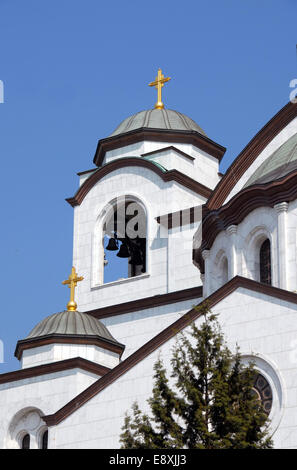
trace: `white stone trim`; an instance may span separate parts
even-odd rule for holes
[[[289,206],[287,202],[282,202],[275,205],[274,208],[277,213],[277,240],[278,266],[279,288],[287,289],[288,284],[287,275],[287,216],[288,206]]]
[[[237,275],[237,239],[236,235],[238,230],[238,226],[236,225],[231,225],[227,227],[226,231],[229,236],[231,239],[230,253],[229,268],[228,278],[231,279]]]
[[[10,449],[15,448],[13,449],[21,448],[22,440],[27,433],[30,437],[30,449],[40,449],[40,439],[39,439],[41,430],[45,431],[47,428],[45,423],[42,419],[42,411],[34,407],[27,407],[18,411],[13,417],[9,425],[6,441],[6,445],[5,448]]]
[[[257,281],[260,281],[260,260],[259,255],[261,244],[268,238],[270,242],[271,252],[271,269],[272,285],[276,285],[275,278],[274,265],[273,258],[274,248],[274,244],[272,236],[270,231],[266,225],[259,225],[254,227],[248,235],[245,240],[244,254],[245,256],[245,265],[247,277],[248,277]]]
[[[249,361],[253,361],[255,365],[255,369],[267,380],[272,390],[272,408],[269,415],[270,423],[269,428],[271,431],[271,436],[273,436],[277,430],[281,422],[286,405],[286,388],[280,371],[275,363],[262,354],[256,353],[256,354],[252,351],[241,351],[242,362],[247,365]]]
[[[103,284],[99,285],[96,285],[92,287],[91,288],[92,292],[94,290],[103,289],[109,287],[109,286],[118,285],[128,282],[132,282],[146,278],[150,277],[150,273],[143,273],[143,274],[136,276],[132,276],[134,277],[120,279]]]

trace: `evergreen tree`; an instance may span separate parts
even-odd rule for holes
[[[169,448],[232,449],[272,448],[272,441],[268,433],[269,420],[260,402],[253,391],[253,386],[256,373],[253,362],[243,366],[239,350],[233,355],[225,343],[216,315],[211,314],[206,304],[198,308],[204,316],[204,321],[198,328],[193,322],[190,335],[180,334],[171,358],[172,372],[171,376],[175,384],[174,388],[169,383],[163,361],[159,358],[154,367],[154,384],[152,396],[148,401],[150,408],[151,416],[144,414],[139,408],[138,404],[134,403],[131,416],[126,414],[121,436],[122,448],[137,448],[164,449]]]

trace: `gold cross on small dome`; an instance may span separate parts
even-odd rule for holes
[[[162,72],[160,68],[158,71],[158,74],[154,82],[149,83],[149,86],[155,86],[158,91],[158,100],[154,107],[157,109],[163,109],[164,107],[164,105],[162,101],[162,86],[163,88],[165,82],[167,82],[172,78],[168,77],[164,77],[164,74],[163,76]]]
[[[70,294],[70,300],[67,305],[67,310],[70,311],[76,311],[77,307],[77,303],[74,301],[75,289],[76,285],[77,287],[77,282],[81,281],[85,278],[81,276],[79,277],[78,277],[76,272],[75,267],[72,267],[72,270],[70,275],[69,276],[68,280],[64,280],[61,284],[66,285],[71,289]]]

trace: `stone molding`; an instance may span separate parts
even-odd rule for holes
[[[295,103],[289,102],[263,127],[247,145],[232,163],[216,187],[207,203],[208,210],[212,210],[220,208],[224,203],[230,193],[240,179],[260,154],[281,130],[285,128],[297,115],[297,104]]]
[[[212,190],[195,180],[177,170],[173,170],[163,171],[161,168],[151,161],[137,157],[122,157],[124,158],[119,158],[101,167],[90,175],[79,188],[74,196],[66,199],[67,202],[73,207],[80,205],[88,193],[98,181],[108,174],[121,168],[132,166],[133,167],[144,167],[154,172],[165,182],[174,181],[178,183],[205,198],[208,199],[212,192]]]
[[[230,236],[237,233],[238,227],[237,225],[231,225],[227,227],[226,230],[227,234]]]
[[[99,168],[102,165],[106,152],[143,141],[150,141],[174,143],[182,143],[191,144],[216,158],[220,161],[225,153],[226,148],[218,144],[207,137],[195,131],[159,129],[140,128],[135,130],[99,140],[93,161]]]
[[[287,203],[297,199],[297,169],[282,178],[272,182],[260,185],[254,185],[242,190],[234,196],[228,203],[216,210],[209,210],[204,205],[202,225],[202,243],[200,247],[193,250],[193,263],[204,273],[204,261],[202,255],[202,251],[206,249],[210,249],[215,239],[220,232],[227,229],[231,225],[237,225],[242,222],[247,215],[254,210],[260,207],[274,207],[281,203],[282,210],[285,210]]]
[[[15,353],[15,357],[20,360],[25,349],[31,349],[49,344],[77,344],[92,345],[117,353],[121,357],[124,351],[125,347],[123,344],[101,337],[97,336],[85,335],[76,335],[50,334],[44,336],[29,338],[23,340],[19,340],[16,347]]]
[[[25,368],[23,369],[6,373],[0,375],[0,384],[16,381],[22,380],[43,375],[55,373],[60,372],[66,370],[74,369],[78,368],[101,376],[105,374],[111,370],[111,369],[107,367],[88,360],[80,357],[63,360],[37,366]]]
[[[274,209],[275,209],[277,213],[286,212],[288,211],[288,206],[290,205],[286,202],[281,202],[279,203],[274,205]]]

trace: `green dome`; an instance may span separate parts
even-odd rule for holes
[[[205,132],[189,117],[177,111],[168,109],[153,109],[141,111],[125,119],[110,136],[110,137],[118,135],[141,128],[159,129],[183,131],[194,131],[206,136]]]
[[[274,153],[261,164],[248,180],[244,187],[245,188],[252,185],[257,184],[264,184],[278,179],[284,176],[297,169],[297,133],[296,133],[276,150]]]
[[[83,335],[100,337],[112,341],[116,341],[102,322],[90,315],[76,311],[65,311],[48,316],[36,325],[25,339],[32,339],[48,335]]]

